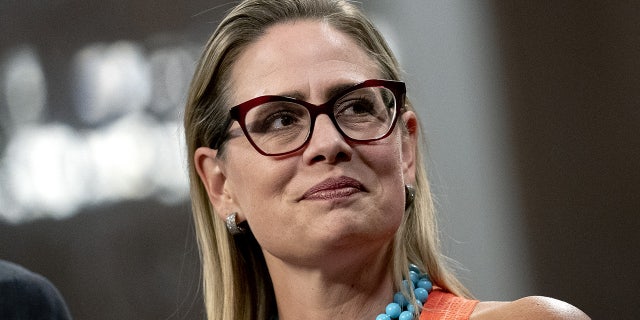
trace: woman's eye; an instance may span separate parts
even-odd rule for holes
[[[288,126],[295,124],[297,121],[291,114],[283,113],[279,113],[271,116],[265,123],[266,124],[271,128],[275,130],[281,129]]]
[[[370,115],[375,113],[375,104],[371,101],[367,99],[353,99],[351,100],[345,101],[340,104],[336,111],[336,116],[349,116]]]
[[[251,126],[251,131],[255,133],[268,133],[280,131],[284,130],[289,129],[297,125],[300,121],[300,117],[294,113],[287,111],[278,111],[265,116],[261,120],[254,122]]]

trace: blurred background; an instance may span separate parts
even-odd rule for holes
[[[594,318],[633,319],[640,311],[634,294],[640,286],[640,236],[640,25],[640,3],[629,1],[586,3],[579,1],[370,1],[360,3],[386,36],[405,69],[409,97],[418,108],[427,142],[428,165],[435,190],[445,252],[456,261],[460,278],[482,300],[512,300],[527,295],[547,295],[573,303]],[[190,78],[202,46],[233,1],[73,0],[0,0],[0,259],[11,260],[49,278],[61,291],[76,319],[204,319],[199,290],[199,263],[190,212],[180,117]]]

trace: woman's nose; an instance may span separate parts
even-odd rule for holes
[[[317,116],[314,128],[309,141],[303,153],[303,158],[306,163],[311,164],[322,162],[329,163],[336,163],[342,161],[350,161],[353,151],[351,145],[347,143],[345,139],[328,116],[323,114]]]

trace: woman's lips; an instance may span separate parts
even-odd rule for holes
[[[365,190],[364,186],[358,180],[344,176],[339,177],[329,178],[314,186],[305,192],[300,200],[327,200],[347,197],[351,195]]]

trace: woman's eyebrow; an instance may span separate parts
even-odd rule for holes
[[[325,102],[333,98],[338,94],[356,85],[358,83],[341,83],[331,86],[327,91],[325,97]],[[287,91],[276,95],[288,97],[303,101],[307,101],[308,97],[300,91],[294,90],[296,91]]]
[[[356,85],[356,83],[345,83],[343,84],[335,85],[328,90],[328,93],[326,97],[325,96],[326,100],[329,100],[333,98],[337,95],[350,88]]]

